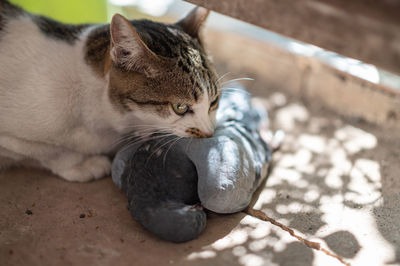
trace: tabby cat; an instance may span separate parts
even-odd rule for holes
[[[82,182],[100,178],[110,173],[110,155],[115,145],[126,134],[133,131],[145,133],[162,132],[184,137],[208,137],[212,135],[215,127],[215,115],[220,93],[215,71],[208,58],[198,33],[209,12],[202,8],[195,8],[185,18],[174,24],[159,23],[147,20],[129,20],[118,14],[114,15],[110,24],[96,25],[66,25],[45,17],[31,14],[5,0],[0,0],[0,167],[33,160],[66,180]]]

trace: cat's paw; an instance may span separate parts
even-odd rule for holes
[[[64,171],[59,172],[58,174],[65,179],[69,181],[76,182],[85,182],[93,180],[99,179],[108,175],[111,173],[111,162],[109,158],[105,156],[94,156],[86,158],[83,162]]]

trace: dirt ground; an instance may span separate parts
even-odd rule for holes
[[[272,129],[283,129],[286,133],[286,138],[280,151],[274,155],[274,167],[266,182],[254,199],[253,208],[264,212],[281,223],[291,228],[302,237],[320,243],[322,247],[335,254],[351,265],[400,265],[400,150],[399,133],[368,124],[359,119],[348,120],[326,110],[317,103],[301,101],[270,88],[264,88],[262,82],[255,81],[246,83],[257,99],[269,108]],[[182,244],[173,244],[158,239],[146,231],[132,219],[127,209],[127,200],[109,178],[85,184],[68,183],[43,170],[21,168],[8,170],[0,174],[0,265],[252,265],[343,265],[340,261],[319,250],[311,249],[277,226],[243,213],[228,215],[209,214],[207,227],[198,239]]]

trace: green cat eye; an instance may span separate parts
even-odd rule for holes
[[[172,104],[172,108],[177,115],[183,115],[189,110],[189,106],[186,104],[174,103],[176,104]]]

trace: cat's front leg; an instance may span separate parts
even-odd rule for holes
[[[39,142],[29,141],[13,137],[0,135],[0,154],[15,161],[19,161],[25,159],[33,159],[39,162],[44,167],[50,170],[54,173],[69,181],[80,182],[86,182],[104,177],[110,174],[111,168],[111,163],[108,157],[101,155],[90,155],[81,153],[62,147]]]
[[[52,172],[58,175],[68,181],[77,182],[85,182],[98,179],[110,175],[111,169],[111,162],[109,158],[105,156],[101,155],[95,155],[87,157],[80,154],[76,154],[71,157],[71,153],[70,155],[56,159],[55,161],[51,161],[47,162],[47,166],[49,167]]]

